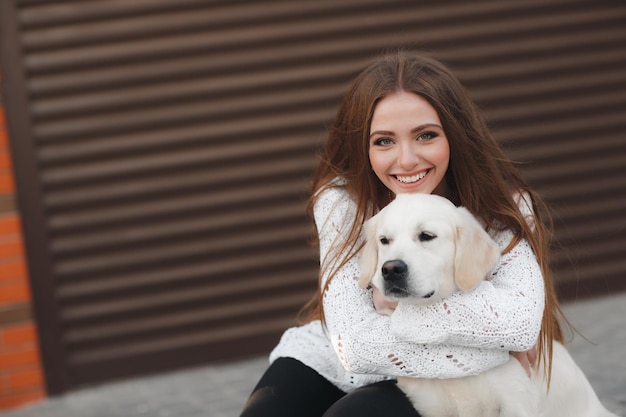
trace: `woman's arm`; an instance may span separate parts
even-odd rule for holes
[[[490,280],[482,282],[478,287],[468,293],[457,293],[442,301],[427,307],[412,306],[401,302],[391,317],[391,328],[393,333],[403,340],[422,343],[441,343],[482,348],[501,349],[513,351],[525,351],[530,349],[536,344],[541,325],[544,308],[544,285],[541,270],[531,248],[526,241],[522,240],[510,251],[502,256],[496,268],[492,270]],[[505,247],[513,236],[509,231],[497,234],[496,240],[501,248]]]
[[[503,363],[509,359],[508,351],[499,349],[479,349],[475,347],[417,343],[400,338],[391,329],[390,317],[378,314],[374,309],[371,290],[363,289],[358,286],[359,267],[356,257],[340,268],[329,285],[323,297],[324,311],[328,333],[335,350],[345,367],[350,371],[359,373],[436,378],[452,378],[480,373]],[[322,264],[337,246],[341,244],[354,217],[354,205],[345,191],[336,188],[323,191],[318,198],[314,212],[320,240],[320,257]],[[322,286],[327,277],[323,276]]]

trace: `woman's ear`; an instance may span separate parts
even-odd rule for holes
[[[376,215],[367,221],[363,226],[364,246],[361,252],[359,262],[360,270],[359,287],[366,288],[370,283],[376,271],[378,262],[377,257],[378,253],[376,233],[377,225]]]
[[[461,207],[457,208],[460,220],[456,228],[456,250],[454,266],[454,275],[455,281],[460,290],[465,291],[469,291],[478,285],[486,276],[500,256],[500,250],[498,246],[485,231],[480,224],[466,208]]]

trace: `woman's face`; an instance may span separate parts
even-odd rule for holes
[[[401,91],[387,96],[380,100],[375,107],[370,128],[369,157],[373,170],[382,183],[395,194],[404,193],[433,193],[449,198],[450,194],[445,178],[450,156],[449,144],[436,111],[425,99],[413,93]]]

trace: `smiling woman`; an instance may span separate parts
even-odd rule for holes
[[[542,200],[525,182],[491,134],[477,108],[458,80],[442,63],[422,55],[399,52],[379,58],[358,75],[342,101],[322,152],[309,203],[309,212],[317,227],[320,252],[319,292],[305,310],[305,324],[287,330],[270,356],[271,365],[257,386],[241,416],[419,416],[394,381],[400,377],[435,378],[456,378],[479,374],[509,361],[511,352],[524,368],[530,369],[536,344],[540,362],[549,373],[553,341],[564,340],[558,319],[560,313],[547,260],[548,236],[541,214]],[[496,251],[502,254],[487,280],[482,280],[474,290],[424,306],[406,306],[402,299],[390,316],[379,315],[376,290],[358,286],[359,258],[364,256],[362,234],[365,222],[390,203],[395,194],[436,194],[448,200],[449,206],[464,206],[497,243]],[[401,319],[424,330],[411,339],[393,329],[392,323]],[[417,239],[432,241],[438,233],[430,231]],[[407,228],[409,215],[401,215],[400,228]],[[436,260],[432,256],[423,261],[423,269]],[[433,298],[432,287],[421,294]],[[451,321],[447,311],[455,313]]]

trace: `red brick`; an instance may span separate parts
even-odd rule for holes
[[[31,300],[31,295],[29,286],[25,280],[17,280],[13,282],[10,282],[4,285],[0,285],[0,303],[13,303],[26,302]]]
[[[37,336],[35,327],[33,323],[26,323],[24,324],[16,325],[9,327],[4,328],[1,333],[2,333],[2,337],[1,341],[9,347],[12,345],[16,345],[31,344],[34,346],[37,340]]]
[[[3,258],[22,258],[24,255],[24,250],[23,243],[22,239],[20,235],[14,235],[3,238],[0,234],[0,262],[2,262]]]
[[[11,160],[11,156],[8,150],[5,146],[0,145],[0,170],[3,170],[10,171],[10,170],[12,166]]]
[[[24,260],[20,260],[7,263],[0,263],[0,281],[5,280],[24,280],[27,276],[27,269]]]
[[[17,214],[7,214],[0,217],[0,235],[15,234],[21,234],[21,229],[20,222]]]
[[[0,193],[7,193],[14,192],[15,190],[15,186],[14,179],[12,174],[8,172],[0,172]]]
[[[20,351],[12,352],[0,352],[0,369],[7,371],[12,367],[19,367],[25,365],[39,365],[40,361],[38,354],[38,352],[35,347],[32,348],[24,349]]]
[[[31,370],[19,372],[16,372],[7,376],[6,381],[7,390],[10,392],[17,392],[26,388],[41,388],[43,385],[43,375],[40,369],[34,369],[36,370]]]

